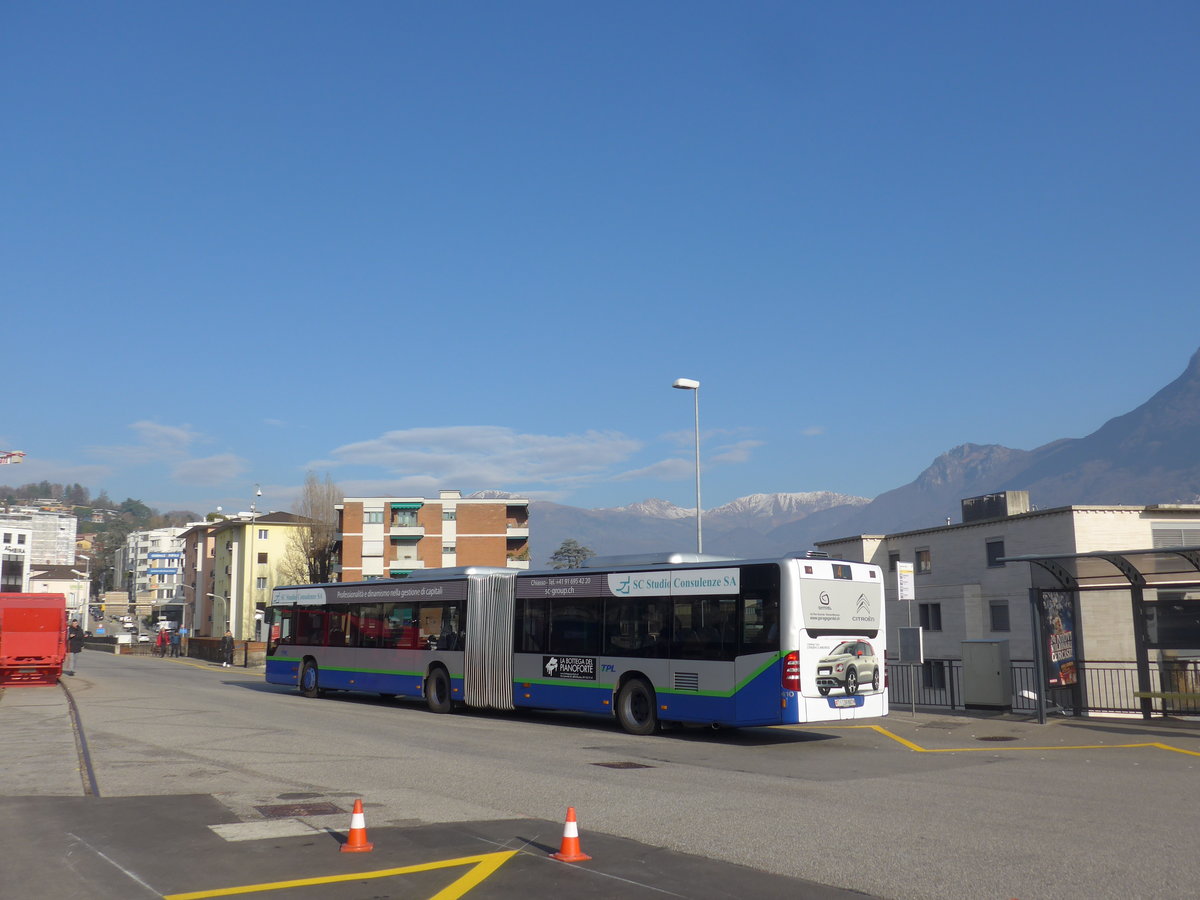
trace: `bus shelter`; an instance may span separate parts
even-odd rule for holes
[[[1044,725],[1050,698],[1061,707],[1081,711],[1090,709],[1082,615],[1089,593],[1127,591],[1131,605],[1136,672],[1136,697],[1143,719],[1150,719],[1156,710],[1200,714],[1200,546],[1004,557],[1003,562],[1028,562],[1031,573],[1030,601],[1037,688],[1038,721]],[[1173,651],[1174,656],[1166,666],[1160,652],[1156,663],[1160,668],[1157,689],[1152,675],[1151,652]]]

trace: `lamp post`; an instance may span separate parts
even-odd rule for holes
[[[191,637],[188,627],[187,614],[189,607],[185,596],[181,604],[182,608],[181,615],[181,638]],[[193,598],[191,606],[193,611],[192,620],[192,627],[194,631],[195,611],[196,602],[199,594],[196,586],[182,582],[175,583],[176,588],[184,588],[192,590],[193,594]],[[184,644],[184,655],[187,656],[187,648]]]
[[[86,564],[84,573],[86,582],[84,602],[84,607],[81,616],[84,626],[85,631],[89,630],[87,626],[91,617],[91,595],[90,566],[91,558],[84,554],[77,553],[75,558],[85,560]]]
[[[210,637],[216,637],[222,635],[227,626],[225,615],[218,617],[216,615],[209,617],[213,619],[213,623],[210,627]],[[220,601],[220,611],[224,614],[228,614],[228,598],[210,592],[206,592],[206,596],[216,601]],[[218,608],[214,603],[213,609],[214,615]],[[214,632],[218,627],[220,634]]]
[[[257,499],[262,497],[260,485],[256,483],[254,497],[251,504],[250,531],[250,549],[249,556],[246,562],[246,578],[245,605],[240,618],[238,632],[242,632],[242,625],[245,620],[245,612],[251,610],[256,610],[255,598],[257,590],[256,581],[256,556],[255,552]],[[247,640],[251,640],[251,635],[243,633],[240,636]]]
[[[694,379],[678,378],[672,384],[673,388],[692,391],[694,395],[695,409],[695,470],[696,492],[696,531],[697,553],[702,553],[701,475],[700,464],[699,404],[698,399],[700,382]]]

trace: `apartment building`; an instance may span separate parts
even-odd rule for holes
[[[10,526],[14,528],[29,529],[30,539],[25,551],[30,564],[53,565],[74,565],[78,523],[77,517],[59,509],[45,509],[41,506],[57,501],[36,501],[39,506],[12,506],[0,512],[0,527],[9,530]]]
[[[250,513],[194,525],[182,535],[182,571],[180,599],[188,610],[185,618],[197,636],[221,636],[228,627],[236,639],[261,639],[262,611],[269,605],[272,587],[294,579],[282,575],[283,570],[297,568],[293,556],[303,552],[292,536],[308,528],[308,520],[288,512],[269,512],[264,514]]]
[[[815,543],[831,556],[873,562],[887,571],[886,611],[889,647],[898,647],[898,627],[915,624],[924,627],[924,651],[926,659],[960,659],[964,640],[1008,640],[1012,660],[1034,657],[1029,590],[1034,583],[1030,563],[1003,561],[1010,557],[1178,547],[1200,547],[1200,505],[1068,506],[1042,510],[1030,508],[1028,491],[1010,491],[963,500],[963,522],[889,535],[860,535]],[[1129,590],[1091,591],[1080,602],[1080,629],[1085,638],[1089,660],[1133,660],[1135,656],[1135,623]],[[1200,655],[1200,591],[1159,589],[1147,591],[1146,601],[1179,604],[1195,609],[1196,652]],[[897,600],[896,567],[899,561],[914,563],[915,601]]]
[[[31,559],[30,548],[32,543],[33,533],[31,528],[5,522],[0,524],[0,593],[23,593],[29,591],[29,583]]]
[[[416,570],[460,566],[490,566],[529,569],[528,498],[463,497],[459,490],[442,490],[437,499],[405,497],[348,498],[337,506],[340,556],[335,570],[342,582],[405,577]]]
[[[141,604],[158,605],[174,599],[178,592],[177,587],[180,580],[183,552],[181,536],[187,529],[180,527],[163,528],[132,532],[127,536],[125,545],[116,551],[114,562],[115,577],[121,587],[133,594]]]

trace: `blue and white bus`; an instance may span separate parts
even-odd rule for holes
[[[526,572],[484,567],[432,570],[403,579],[274,588],[266,681],[295,687],[311,698],[329,691],[358,691],[423,700],[433,712],[447,713],[457,704],[480,708],[569,710],[612,716],[631,734],[651,734],[662,721],[736,727],[857,719],[887,715],[883,574],[876,565],[795,555],[769,560],[742,560],[678,553],[656,556],[593,558],[580,569]]]

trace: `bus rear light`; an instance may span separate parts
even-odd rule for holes
[[[798,651],[791,651],[784,657],[782,672],[782,686],[784,690],[796,691],[800,691],[800,668],[799,655]]]

